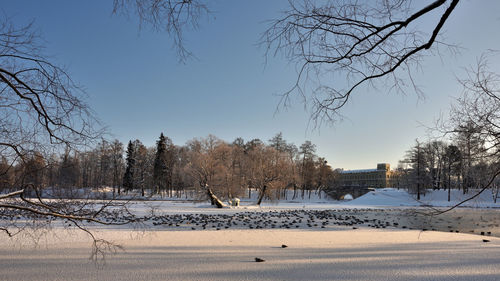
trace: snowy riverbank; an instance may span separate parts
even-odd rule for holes
[[[383,189],[377,189],[351,201],[341,203],[342,205],[364,207],[387,206],[398,207],[402,206],[409,207],[419,207],[423,206],[440,207],[444,207],[453,206],[476,194],[479,190],[470,190],[466,195],[460,190],[451,190],[450,197],[450,201],[447,200],[448,196],[448,190],[428,190],[421,195],[421,199],[417,200],[415,194],[409,194],[406,190],[390,188],[385,188]],[[494,194],[492,194],[491,190],[486,190],[475,198],[461,205],[462,207],[481,208],[500,208],[500,198],[495,204],[494,199]]]
[[[302,194],[300,190],[296,192],[289,190],[281,194],[279,198],[273,195],[273,199],[265,198],[261,207],[294,208],[302,207],[309,208],[329,208],[337,206],[364,207],[420,207],[424,206],[439,207],[444,207],[453,206],[476,194],[479,190],[471,190],[466,195],[460,190],[452,190],[450,194],[450,201],[447,200],[448,196],[448,190],[427,190],[421,194],[421,199],[417,201],[416,194],[411,194],[407,191],[403,189],[387,188],[377,189],[353,200],[345,200],[341,201],[332,199],[324,192],[319,192],[313,191]],[[166,196],[154,195],[142,197],[139,193],[132,193],[116,195],[116,199],[121,200],[159,202],[169,202],[176,206],[180,205],[189,206],[207,207],[207,200],[205,194],[197,194],[189,191],[176,194],[170,197]],[[500,200],[495,203],[495,195],[491,190],[487,190],[475,198],[463,204],[462,207],[481,208],[500,208]],[[72,195],[81,198],[99,199],[103,198],[107,200],[113,198],[113,193],[111,188],[103,188],[98,190],[88,189],[78,189],[73,191]],[[254,206],[257,201],[258,195],[258,191],[252,191],[249,197],[245,196],[240,198],[241,208],[248,208]],[[49,189],[44,192],[44,196],[48,198],[53,197],[55,192]]]

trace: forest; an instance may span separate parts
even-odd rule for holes
[[[158,195],[164,197],[186,197],[188,192],[201,200],[205,200],[208,187],[218,198],[227,199],[246,196],[251,197],[252,192],[258,192],[258,205],[265,199],[278,200],[284,198],[287,190],[293,190],[293,199],[310,196],[312,192],[328,192],[338,187],[342,169],[333,169],[324,158],[317,155],[315,145],[308,140],[298,147],[294,144],[286,141],[280,132],[266,142],[259,139],[245,140],[238,138],[229,143],[213,135],[188,141],[185,145],[175,145],[170,138],[161,133],[155,146],[147,147],[138,139],[129,141],[126,147],[118,140],[110,141],[103,139],[91,149],[84,151],[66,150],[60,154],[53,153],[48,156],[39,151],[31,152],[25,161],[11,165],[4,156],[1,161],[0,168],[4,172],[0,177],[0,187],[3,192],[8,192],[22,186],[33,186],[35,191],[48,188],[60,195],[71,196],[80,188],[92,188],[97,191],[110,187],[114,198],[132,192],[143,197]],[[462,190],[464,194],[479,187],[488,185],[488,181],[497,168],[489,159],[486,148],[487,144],[471,123],[466,126],[458,128],[449,141],[440,140],[416,141],[393,171],[396,179],[393,187],[407,190],[416,195],[417,199],[429,189]],[[500,183],[496,180],[489,185],[497,201]]]
[[[6,192],[13,188],[30,185],[39,190],[48,187],[67,197],[81,187],[97,189],[107,187],[112,188],[114,197],[124,193],[134,192],[143,196],[157,195],[172,197],[181,197],[187,191],[200,193],[203,199],[208,188],[221,198],[228,199],[241,196],[251,195],[252,191],[259,191],[259,205],[263,198],[278,199],[285,195],[286,190],[294,190],[293,197],[302,196],[310,196],[311,192],[325,191],[333,185],[336,175],[325,159],[316,155],[316,146],[309,141],[305,141],[300,147],[286,141],[280,132],[266,143],[257,138],[247,141],[237,137],[231,144],[212,135],[202,138],[194,138],[182,146],[176,145],[162,133],[153,147],[147,147],[138,139],[129,141],[126,147],[118,140],[108,141],[103,139],[91,149],[81,152],[67,149],[59,155],[54,153],[47,156],[38,151],[31,152],[26,161],[17,163],[10,168],[8,160],[4,157],[0,165],[2,170],[7,172],[1,176],[1,189]]]

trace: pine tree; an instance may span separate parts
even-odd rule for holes
[[[125,190],[125,191],[129,191],[133,189],[134,187],[134,180],[135,174],[134,176],[135,166],[135,150],[132,141],[129,141],[127,148],[126,155],[126,170],[123,179],[123,186]]]
[[[80,180],[80,165],[78,157],[72,157],[69,150],[67,149],[64,154],[61,160],[62,160],[59,169],[59,181],[60,185],[64,188],[68,188],[80,186],[81,181]]]
[[[301,172],[300,174],[302,183],[301,182],[302,191],[301,197],[304,198],[305,190],[309,191],[313,188],[314,184],[314,178],[315,170],[314,163],[317,157],[316,154],[316,146],[310,141],[305,141],[300,147],[299,155],[300,154],[302,155]],[[295,189],[293,198],[295,198]]]
[[[282,152],[286,151],[287,147],[287,144],[283,137],[281,132],[279,133],[271,139],[269,141],[270,146],[276,149],[277,151]]]
[[[157,143],[157,147],[155,159],[154,164],[153,177],[155,188],[155,193],[159,193],[162,191],[166,190],[168,182],[168,170],[169,170],[167,158],[167,150],[166,139],[162,132]]]

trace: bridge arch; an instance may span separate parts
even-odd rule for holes
[[[342,186],[331,190],[328,192],[329,196],[336,200],[345,200],[345,196],[347,195],[351,195],[353,200],[371,191],[374,191],[375,189],[370,187],[360,186]]]

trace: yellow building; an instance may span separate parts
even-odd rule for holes
[[[396,173],[390,170],[390,164],[384,163],[378,163],[376,169],[347,170],[340,171],[340,185],[343,186],[356,187],[354,186],[373,188],[378,188],[393,187],[395,179]]]

